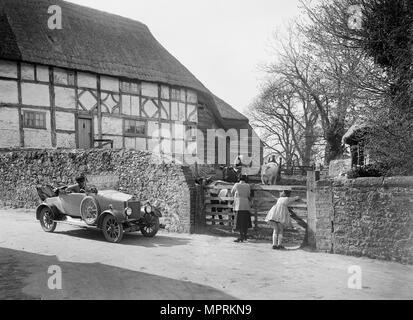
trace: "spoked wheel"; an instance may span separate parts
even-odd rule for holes
[[[102,226],[102,230],[105,237],[107,241],[115,243],[119,243],[122,240],[123,236],[123,228],[122,224],[117,222],[116,218],[109,214],[104,217]]]
[[[141,233],[146,237],[154,237],[157,233],[159,230],[159,225],[160,225],[159,221],[159,217],[158,217],[154,215],[150,215],[150,217],[147,217],[145,220],[146,223],[144,227],[141,228]]]
[[[40,213],[40,222],[42,229],[46,232],[54,232],[55,229],[57,225],[57,223],[53,221],[53,214],[51,210],[48,208],[46,207],[42,209]]]
[[[99,211],[99,207],[97,202],[93,197],[87,196],[82,201],[80,207],[81,215],[83,220],[89,225],[94,225],[96,222],[98,217]]]

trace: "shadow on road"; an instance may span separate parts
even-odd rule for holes
[[[21,299],[80,299],[84,300],[107,299],[120,299],[175,300],[190,299],[194,300],[207,299],[221,300],[226,299],[232,300],[236,298],[212,287],[198,284],[192,282],[174,279],[138,271],[134,271],[99,263],[83,263],[59,261],[56,256],[49,256],[8,249],[0,248],[0,300]],[[62,273],[62,290],[50,290],[47,285],[49,277],[48,270],[49,266],[60,266]]]
[[[190,241],[190,239],[181,238],[177,237],[171,237],[167,235],[163,234],[159,234],[152,238],[145,237],[139,233],[126,233],[121,241],[118,245],[140,246],[143,247],[170,247],[182,245],[187,245]],[[66,235],[71,237],[75,237],[85,239],[107,242],[104,237],[104,236],[100,230],[88,229],[72,229],[74,230],[56,231],[54,233],[62,235]]]

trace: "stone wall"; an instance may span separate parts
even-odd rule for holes
[[[158,158],[145,151],[132,151],[94,150],[89,151],[71,150],[30,150],[6,152],[0,153],[0,205],[18,207],[34,208],[40,203],[35,189],[36,185],[50,184],[55,186],[74,183],[74,178],[81,173],[88,175],[114,175],[119,177],[119,190],[131,194],[136,194],[139,199],[153,201],[158,200],[163,213],[165,217],[166,229],[175,232],[191,232],[194,221],[195,186],[190,169],[179,165],[162,163]]]
[[[413,260],[413,177],[391,177],[387,178],[374,178],[340,179],[316,182],[316,196],[315,205],[316,209],[315,234],[317,249],[337,253],[389,260],[412,264]]]
[[[329,180],[323,180],[318,182],[317,183],[315,193],[315,215],[316,219],[315,224],[315,231],[316,250],[323,251],[332,252],[332,241],[333,233],[332,235],[334,217],[333,196],[331,185]]]

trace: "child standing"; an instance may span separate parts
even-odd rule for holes
[[[280,197],[275,205],[271,209],[268,213],[265,220],[273,229],[273,249],[285,249],[282,245],[284,227],[292,225],[291,224],[290,214],[287,206],[291,203],[298,200],[300,197],[290,197],[292,191],[286,190],[281,193]]]

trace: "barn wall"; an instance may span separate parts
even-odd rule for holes
[[[199,129],[202,130],[203,136],[198,137],[198,150],[204,147],[205,153],[204,158],[207,164],[221,164],[219,165],[233,164],[235,158],[241,154],[246,162],[252,161],[252,167],[243,169],[246,174],[257,174],[262,164],[263,154],[263,146],[261,141],[255,132],[249,124],[247,120],[233,120],[225,119],[224,122],[225,129],[220,129],[210,112],[204,109],[200,109],[198,113],[199,115]],[[215,132],[210,129],[215,129]]]
[[[208,155],[212,154],[212,150],[214,150],[215,146],[207,143],[207,129],[213,129],[218,128],[216,121],[211,112],[204,107],[198,109],[198,126],[197,147],[198,153],[199,163],[206,162],[208,161]]]

